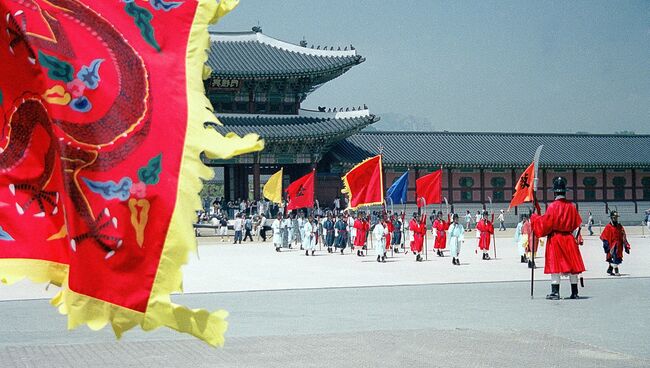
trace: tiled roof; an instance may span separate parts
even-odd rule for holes
[[[375,115],[369,114],[367,110],[347,113],[325,113],[315,112],[308,115],[240,115],[228,114],[218,115],[219,120],[224,126],[213,125],[214,128],[222,134],[233,132],[239,135],[250,133],[256,133],[268,141],[306,140],[333,137],[344,138],[359,131],[365,127],[379,120]]]
[[[340,74],[346,71],[351,67],[366,60],[357,54],[356,50],[318,50],[281,41],[265,35],[260,32],[248,32],[226,33],[211,32],[211,41],[207,63],[213,71],[214,75],[225,77],[240,77],[244,78],[263,77],[279,77],[334,73]]]
[[[331,152],[337,160],[347,164],[357,163],[378,153],[379,147],[383,147],[383,163],[390,165],[416,165],[427,166],[442,165],[448,167],[488,167],[499,168],[522,167],[529,165],[538,146],[543,143],[544,147],[540,160],[540,167],[565,168],[650,168],[650,135],[618,135],[483,133],[429,132],[361,132],[343,140],[333,147]]]

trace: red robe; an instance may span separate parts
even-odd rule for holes
[[[354,223],[354,227],[356,230],[356,235],[354,243],[355,248],[356,247],[362,247],[366,244],[367,233],[369,229],[369,223],[364,220],[356,219]]]
[[[393,233],[394,229],[394,225],[393,225],[392,221],[389,220],[386,224],[388,230],[388,234],[386,234],[385,238],[386,244],[385,242],[385,247],[386,249],[390,249],[391,247],[391,237]]]
[[[436,231],[436,235],[434,247],[436,249],[446,249],[446,230],[448,230],[450,225],[450,219],[448,215],[448,221],[446,222],[442,220],[436,219],[431,227]]]
[[[412,232],[414,240],[410,243],[410,248],[413,253],[418,253],[423,251],[423,245],[424,237],[426,234],[426,225],[423,223],[418,223],[415,219],[411,219],[409,223],[409,230]]]
[[[565,273],[572,274],[584,273],[585,269],[578,244],[572,232],[580,227],[582,220],[575,206],[564,198],[556,199],[556,200],[549,205],[544,215],[532,214],[531,219],[532,227],[536,237],[539,238],[547,236],[547,243],[545,257],[545,274]]]
[[[603,241],[603,247],[606,254],[606,262],[618,265],[622,263],[624,249],[630,250],[630,245],[627,240],[624,228],[620,223],[615,226],[610,223],[603,229],[600,239]]]
[[[479,249],[484,250],[489,250],[491,242],[491,235],[494,234],[494,227],[492,222],[488,220],[482,220],[477,223],[476,228],[480,233],[479,243],[478,245]]]

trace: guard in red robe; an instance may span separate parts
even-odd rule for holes
[[[551,274],[552,281],[551,288],[551,294],[547,295],[547,299],[554,300],[559,300],[560,275],[569,274],[571,286],[571,299],[578,299],[578,275],[585,271],[578,240],[580,227],[582,220],[574,204],[566,199],[566,179],[562,177],[556,177],[553,181],[553,187],[555,199],[548,207],[544,215],[532,214],[531,219],[532,228],[537,238],[547,236],[547,241],[545,257],[545,274]],[[539,212],[539,204],[535,204]]]
[[[623,252],[630,254],[630,245],[627,240],[625,230],[623,226],[618,221],[619,216],[617,211],[610,211],[610,218],[611,222],[604,228],[600,238],[603,243],[603,248],[606,254],[606,261],[609,265],[607,271],[608,274],[614,276],[620,276],[619,267],[623,260]]]
[[[414,212],[412,218],[409,223],[409,229],[412,235],[413,239],[410,244],[411,251],[416,255],[416,261],[421,262],[422,260],[421,254],[423,247],[424,238],[426,235],[426,219],[424,213],[420,218],[418,222],[418,212]]]
[[[449,214],[446,223],[442,217],[442,211],[438,211],[436,219],[432,226],[436,234],[435,242],[434,247],[438,256],[445,257],[442,250],[446,248],[446,238],[447,240],[446,232],[449,228],[451,221]]]
[[[391,247],[391,243],[392,235],[394,231],[394,227],[392,219],[392,215],[391,217],[385,217],[384,219],[388,232],[385,236],[385,249],[390,251]]]
[[[494,233],[494,225],[493,227],[494,214],[492,214],[492,218],[490,221],[488,218],[488,212],[483,210],[482,219],[477,223],[476,228],[480,234],[479,242],[478,247],[482,252],[482,260],[490,260],[489,252],[491,241],[491,237]]]
[[[363,212],[359,212],[357,215],[357,218],[354,223],[354,227],[356,230],[356,235],[354,243],[355,248],[357,248],[357,256],[365,256],[362,249],[365,245],[367,237],[368,232],[370,227],[368,222],[365,217]]]

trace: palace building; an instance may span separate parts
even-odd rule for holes
[[[362,130],[380,119],[365,106],[307,109],[300,107],[311,92],[366,60],[352,47],[309,47],[305,41],[295,44],[284,42],[263,34],[258,26],[250,32],[226,33],[212,33],[208,64],[213,71],[206,81],[206,91],[223,126],[213,126],[221,133],[234,132],[241,135],[252,132],[258,133],[266,142],[266,149],[259,153],[240,156],[230,160],[205,160],[206,164],[215,167],[223,181],[225,197],[259,199],[262,185],[271,174],[284,167],[284,186],[313,169],[317,170],[316,195],[322,204],[329,205],[342,188],[340,177],[355,164],[382,151],[385,172],[384,178],[386,188],[405,171],[409,169],[409,200],[414,202],[415,178],[443,167],[443,195],[460,209],[482,207],[490,198],[502,208],[511,198],[517,178],[530,163],[536,147],[541,144],[545,146],[540,161],[539,200],[545,202],[553,200],[551,190],[553,177],[560,175],[568,179],[568,198],[587,208],[615,207],[624,213],[636,214],[650,207],[650,135],[545,134],[474,132],[423,132],[367,131]]]

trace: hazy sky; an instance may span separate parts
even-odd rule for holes
[[[258,0],[241,0],[240,6],[216,27],[223,31],[248,30],[259,22],[265,34],[297,44],[304,36],[310,45],[354,45],[367,61],[322,87],[307,98],[303,107],[368,105],[374,114],[391,112],[429,118],[438,130],[561,132],[589,131],[596,134],[628,129],[650,135],[650,1],[482,1]]]

